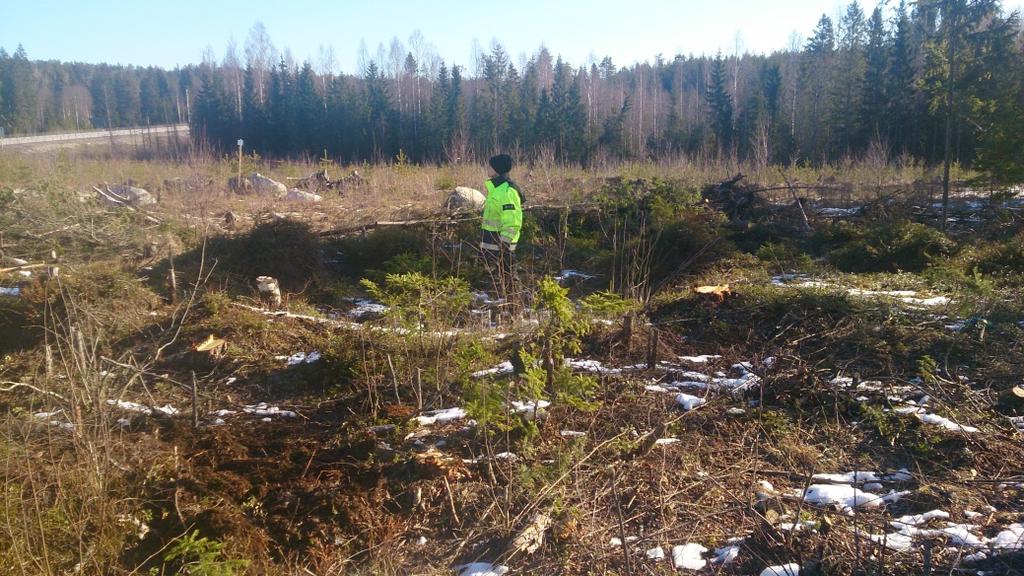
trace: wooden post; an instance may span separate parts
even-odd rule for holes
[[[192,398],[192,408],[193,426],[198,429],[199,425],[198,399],[196,375],[194,371],[191,372],[192,382],[191,392]]]
[[[658,329],[653,324],[649,325],[648,338],[647,363],[647,368],[651,370],[655,369],[657,365],[657,352],[659,341],[659,336]]]

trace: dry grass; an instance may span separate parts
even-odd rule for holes
[[[1014,476],[1024,453],[1001,415],[1000,394],[1020,375],[1022,331],[1011,322],[994,324],[983,342],[978,332],[951,333],[927,313],[828,292],[793,293],[767,285],[769,277],[799,263],[839,284],[920,289],[932,281],[917,275],[841,275],[807,258],[768,262],[738,253],[702,269],[693,282],[729,280],[737,296],[717,303],[700,300],[687,281],[658,295],[646,314],[662,331],[658,360],[683,354],[721,353],[712,371],[751,360],[764,383],[744,398],[715,394],[697,410],[680,412],[669,395],[645,392],[644,384],[677,376],[644,371],[600,377],[595,412],[554,405],[535,434],[513,414],[503,414],[509,430],[463,429],[464,422],[422,428],[409,421],[418,410],[463,405],[473,372],[511,355],[532,332],[520,325],[503,341],[454,317],[457,332],[435,339],[421,332],[387,333],[387,321],[353,330],[328,319],[312,305],[335,301],[343,280],[332,278],[316,289],[297,289],[286,304],[311,319],[272,317],[234,305],[252,302],[219,274],[242,260],[213,260],[215,237],[245,247],[252,227],[280,211],[318,231],[436,213],[452,185],[482,185],[483,166],[329,166],[332,177],[357,169],[367,181],[313,205],[228,195],[225,182],[237,169],[230,159],[195,158],[179,163],[76,154],[0,156],[0,187],[20,189],[3,215],[5,255],[39,260],[58,247],[66,273],[57,280],[29,280],[11,328],[38,336],[36,344],[9,352],[0,363],[0,380],[32,385],[0,393],[0,454],[5,460],[0,518],[0,574],[179,572],[181,561],[165,561],[165,553],[193,529],[223,545],[218,560],[249,559],[248,574],[449,573],[452,565],[477,559],[504,562],[525,573],[675,573],[665,564],[645,561],[644,550],[696,541],[711,549],[746,535],[738,563],[713,569],[717,574],[756,574],[766,565],[797,561],[824,574],[921,574],[921,551],[895,555],[869,543],[861,532],[881,533],[893,516],[941,507],[957,516],[991,505],[999,510],[984,520],[986,533],[1020,518],[1020,490],[997,482]],[[724,165],[682,158],[671,161],[592,167],[589,171],[542,161],[515,171],[533,203],[560,204],[586,199],[611,178],[670,178],[696,189],[742,170],[756,185],[782,185],[778,168]],[[781,492],[804,489],[813,473],[910,468],[909,495],[892,508],[849,515],[781,497],[758,503],[754,487],[767,479]],[[883,411],[888,399],[866,408],[826,384],[839,373],[901,385],[921,376],[920,360],[925,356],[941,360],[919,385],[948,415],[983,428],[977,436],[942,432]],[[914,165],[891,166],[865,160],[835,167],[787,169],[791,181],[829,184],[837,202],[876,197],[881,186],[933,180],[935,171]],[[78,197],[94,184],[130,180],[161,195],[152,211],[161,224]],[[630,365],[647,361],[645,327],[625,337],[616,321],[584,341],[584,350],[602,360]],[[508,542],[537,511],[555,519],[546,544],[533,556],[509,554]],[[211,409],[241,409],[262,400],[296,412],[296,418],[261,419],[238,413],[216,427]],[[128,416],[105,403],[114,398],[179,407],[184,416]],[[318,170],[319,164],[249,161],[250,167],[283,181]],[[202,356],[191,345],[212,334],[227,340],[223,357]],[[174,303],[162,279],[170,252],[178,256],[179,289]],[[279,356],[316,350],[324,355],[319,363],[287,367]],[[960,568],[958,552],[937,548],[932,562],[947,572]],[[1009,295],[985,297],[1008,318],[1022,312]],[[815,528],[796,535],[778,526],[798,519],[811,520]],[[1012,558],[984,565],[999,574],[1019,569]],[[654,434],[680,442],[642,450]],[[202,427],[191,426],[192,381]],[[54,425],[31,414],[59,409]],[[230,210],[242,218],[232,230],[221,215]],[[608,542],[625,536],[639,539],[623,549]],[[383,264],[370,256],[358,275]],[[563,437],[562,429],[587,433],[582,439]],[[502,401],[511,393],[495,380]],[[966,306],[981,301],[955,294]],[[139,539],[138,521],[151,531]]]

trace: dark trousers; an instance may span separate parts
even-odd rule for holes
[[[511,310],[516,310],[521,300],[517,277],[515,252],[514,247],[501,240],[498,234],[484,230],[481,242],[481,249],[486,267],[491,278],[493,287],[499,298],[504,298]]]

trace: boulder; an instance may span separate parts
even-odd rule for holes
[[[236,177],[230,178],[228,184],[230,189],[238,193],[253,193],[263,196],[284,196],[288,191],[287,187],[282,183],[272,179],[257,172],[254,172],[242,178],[240,183]]]
[[[293,189],[289,190],[284,199],[291,201],[312,202],[319,202],[323,199],[320,195],[300,190],[294,187]]]
[[[486,199],[486,195],[475,189],[467,187],[456,187],[454,191],[449,195],[446,201],[445,208],[451,214],[461,213],[480,212],[483,208]]]
[[[116,198],[132,206],[144,206],[156,204],[157,200],[151,193],[144,189],[125,184],[123,185],[113,185],[107,187],[108,192]]]

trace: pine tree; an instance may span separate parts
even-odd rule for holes
[[[713,63],[709,85],[706,95],[706,99],[710,108],[710,122],[715,139],[714,144],[720,155],[731,153],[733,142],[733,113],[732,98],[728,90],[727,74],[721,54],[719,52]]]
[[[873,11],[868,24],[867,43],[865,50],[865,70],[860,111],[860,127],[862,132],[858,140],[862,145],[873,140],[886,143],[889,139],[889,123],[886,117],[886,107],[889,99],[887,91],[886,76],[889,67],[888,50],[881,6],[877,6]]]
[[[830,140],[831,126],[825,113],[828,109],[828,89],[832,82],[831,76],[834,72],[835,46],[835,36],[831,19],[824,14],[820,19],[812,37],[808,42],[802,57],[800,81],[804,88],[805,98],[808,108],[798,115],[801,120],[802,129],[798,137],[801,141],[801,151],[806,158],[815,159],[825,159],[829,153],[826,144]]]
[[[839,26],[838,48],[830,98],[830,123],[833,129],[833,157],[847,155],[862,144],[855,139],[861,134],[859,123],[865,72],[865,15],[855,0],[848,6]]]

